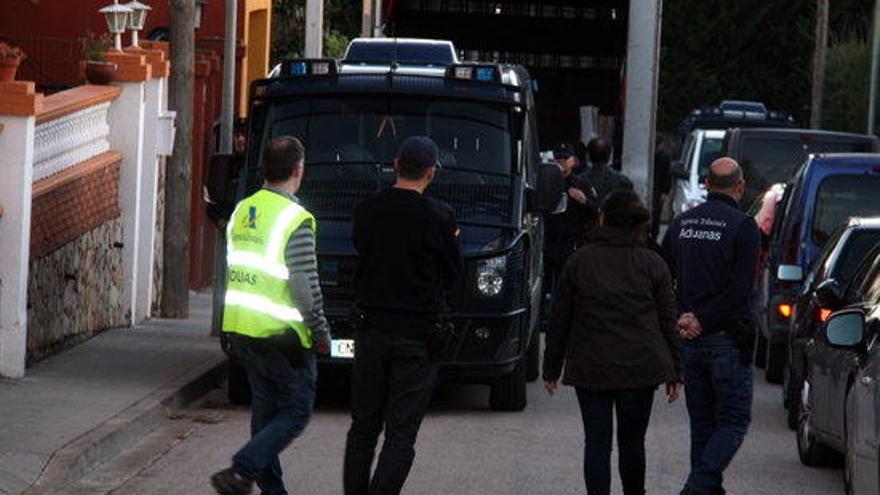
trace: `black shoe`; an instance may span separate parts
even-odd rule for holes
[[[226,469],[211,476],[211,484],[218,494],[223,495],[250,495],[252,491],[252,482],[240,476],[231,469]]]

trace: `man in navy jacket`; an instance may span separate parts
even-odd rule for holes
[[[679,315],[679,333],[685,341],[683,346],[685,388],[691,427],[691,472],[681,495],[723,494],[723,473],[742,443],[751,420],[752,384],[751,360],[755,335],[751,298],[760,243],[759,231],[754,220],[740,210],[739,203],[745,190],[743,172],[737,162],[729,158],[721,158],[712,163],[706,183],[709,193],[707,202],[682,214],[674,220],[664,240],[664,250],[676,284]]]

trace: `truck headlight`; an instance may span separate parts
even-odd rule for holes
[[[482,295],[491,297],[499,295],[502,291],[504,286],[504,277],[506,270],[506,256],[501,256],[494,258],[480,261],[477,267],[476,278],[477,288]]]

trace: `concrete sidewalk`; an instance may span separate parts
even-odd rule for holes
[[[0,494],[41,493],[57,487],[116,454],[129,443],[149,431],[167,415],[169,409],[182,406],[218,385],[224,376],[225,359],[217,338],[210,338],[211,296],[206,294],[192,294],[189,320],[154,320],[132,328],[109,330],[74,348],[47,359],[28,369],[24,380],[0,382]]]

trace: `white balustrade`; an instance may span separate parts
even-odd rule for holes
[[[36,128],[34,142],[34,165],[33,182],[41,180],[100,154],[110,150],[108,114],[111,102],[104,102],[39,124]]]

